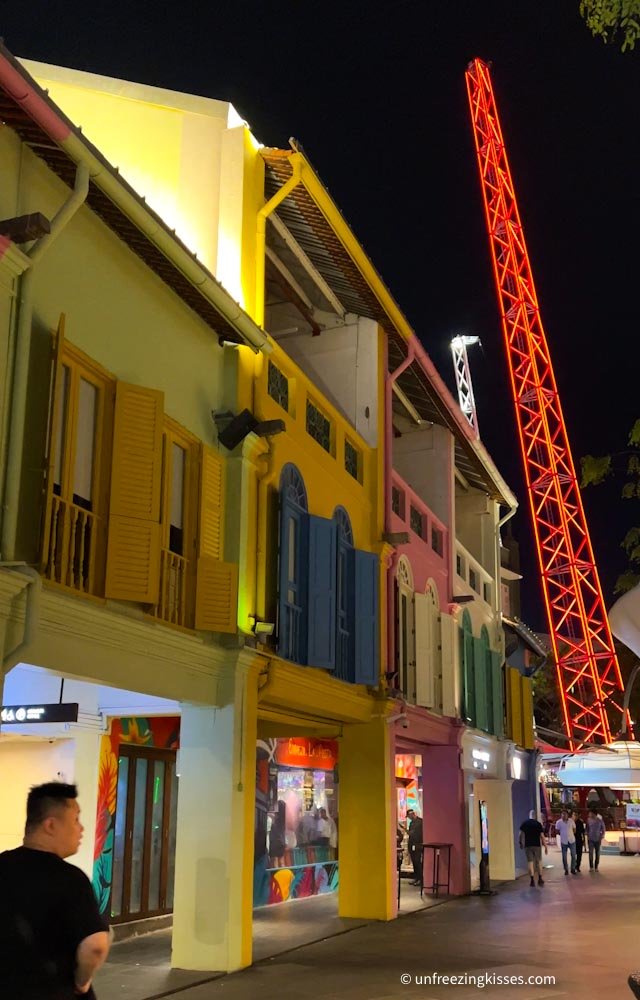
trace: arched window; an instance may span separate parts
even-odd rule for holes
[[[351,547],[354,545],[353,532],[349,515],[345,508],[341,506],[337,506],[334,511],[333,518],[337,522],[338,540]]]
[[[353,569],[351,559],[351,553],[353,549],[353,533],[350,518],[344,507],[337,506],[332,517],[337,523],[336,598],[336,677],[343,680],[353,680],[353,657],[351,653],[353,641],[353,607],[354,603],[353,584]]]
[[[409,701],[415,704],[416,698],[416,672],[414,626],[414,599],[413,576],[409,560],[403,555],[398,562],[396,577],[396,662],[399,687]]]
[[[296,505],[302,510],[307,511],[308,507],[306,489],[301,474],[295,465],[288,463],[282,468],[280,482],[280,488],[281,498]]]

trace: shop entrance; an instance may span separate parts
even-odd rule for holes
[[[338,816],[337,743],[332,740],[297,737],[258,740],[257,753],[257,788],[256,793],[254,906],[266,906],[277,903],[335,892],[338,887]]]
[[[176,751],[121,744],[119,750],[113,849],[113,873],[110,910],[113,923],[171,913],[173,907],[177,808]]]

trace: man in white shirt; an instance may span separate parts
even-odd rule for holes
[[[569,815],[567,811],[563,810],[561,814],[561,819],[557,821],[555,825],[556,833],[560,835],[562,858],[565,875],[569,874],[567,859],[568,852],[571,857],[571,874],[577,874],[576,859],[576,829],[574,820]]]

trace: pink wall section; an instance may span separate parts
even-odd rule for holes
[[[453,720],[429,714],[424,709],[406,706],[407,728],[399,728],[398,723],[391,724],[391,730],[394,805],[396,801],[395,753],[422,754],[423,826],[424,843],[451,843],[451,893],[456,895],[465,894],[470,890],[468,855],[464,773],[461,767],[461,740],[464,728]],[[431,865],[432,851],[426,851],[425,883],[429,881],[432,872]],[[443,858],[441,862],[441,882],[446,870]]]

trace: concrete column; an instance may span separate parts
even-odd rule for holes
[[[475,798],[476,812],[478,808],[477,802],[483,798],[487,803],[487,811],[490,853],[490,875],[492,880],[513,880],[515,876],[515,861],[511,779],[487,779],[475,782]],[[480,840],[478,836],[477,847],[479,858]]]
[[[423,778],[424,800],[423,834],[425,843],[434,842],[451,843],[451,893],[464,894],[470,890],[464,775],[460,765],[461,750],[456,746],[430,746],[423,753]],[[429,880],[432,851],[426,851],[425,856],[425,878]],[[441,860],[441,880],[446,870]]]
[[[72,773],[61,780],[71,781],[78,786],[78,799],[81,812],[81,821],[84,828],[83,840],[79,851],[71,860],[91,878],[93,874],[95,834],[96,828],[96,806],[99,772],[100,747],[102,734],[98,732],[75,732],[73,741],[68,741],[71,752],[70,769]]]
[[[252,964],[252,903],[255,790],[255,763],[257,724],[257,670],[240,655],[231,666],[221,708],[182,705],[172,958],[172,966],[192,970],[233,971]]]
[[[391,774],[389,724],[383,719],[375,719],[368,723],[346,726],[340,745],[339,770],[340,779],[339,790],[339,916],[347,917],[388,920],[395,916],[393,893],[394,874],[392,845],[395,841],[395,793],[391,786]]]

